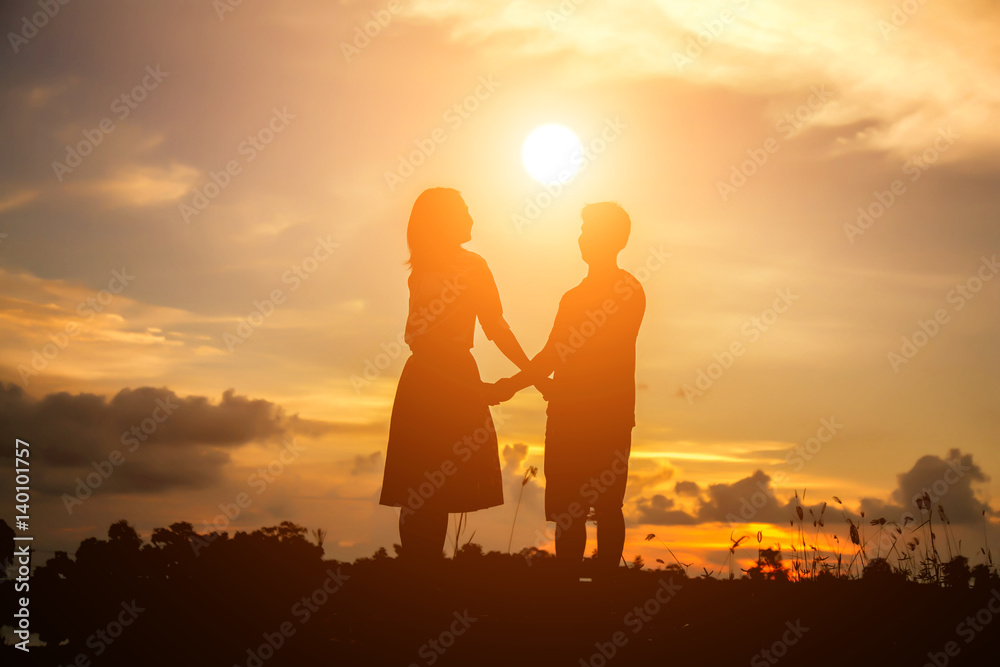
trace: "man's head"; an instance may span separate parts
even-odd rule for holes
[[[617,263],[617,256],[626,244],[630,233],[631,223],[629,215],[616,202],[602,202],[585,205],[581,214],[582,219],[581,234],[579,238],[579,245],[583,259],[588,265],[613,263]]]

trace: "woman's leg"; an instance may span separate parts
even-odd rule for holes
[[[448,512],[421,509],[410,512],[400,512],[399,529],[402,551],[401,556],[408,559],[427,560],[440,557],[443,552],[448,526]]]

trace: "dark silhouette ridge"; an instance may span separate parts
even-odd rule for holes
[[[759,565],[766,577],[750,573],[741,579],[689,578],[678,564],[661,570],[617,568],[612,576],[586,583],[558,578],[562,567],[546,552],[528,548],[518,554],[484,553],[476,543],[463,547],[453,559],[437,558],[421,563],[391,557],[385,548],[351,563],[322,559],[323,547],[309,541],[306,529],[287,522],[247,533],[203,535],[184,522],[153,530],[152,542],[144,542],[127,522],[119,521],[109,528],[107,540],[85,539],[72,557],[62,551],[35,570],[31,583],[33,627],[48,646],[36,646],[27,654],[5,644],[2,664],[57,665],[114,665],[393,665],[482,665],[687,665],[775,664],[762,657],[792,626],[801,632],[780,662],[787,665],[926,664],[952,641],[960,651],[947,665],[991,665],[1000,646],[1000,635],[988,624],[968,634],[1000,600],[1000,580],[995,571],[955,559],[951,584],[919,583],[885,573],[874,559],[861,578],[838,577],[828,570],[809,580],[791,581],[778,553],[761,553]],[[0,582],[6,625],[14,607],[13,579]],[[583,561],[583,575],[602,570],[592,558]]]

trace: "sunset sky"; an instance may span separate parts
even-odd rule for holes
[[[4,3],[0,68],[0,434],[32,445],[32,533],[44,558],[126,518],[144,535],[180,520],[202,531],[242,492],[253,501],[219,526],[232,532],[289,521],[328,531],[327,558],[353,559],[398,541],[395,509],[377,505],[393,394],[407,351],[399,345],[407,308],[405,223],[414,200],[425,187],[460,189],[475,221],[470,249],[484,256],[496,277],[507,320],[529,355],[546,340],[560,295],[586,274],[576,243],[583,204],[614,199],[634,221],[620,264],[642,280],[648,304],[637,347],[637,417],[626,501],[627,557],[671,560],[653,532],[684,560],[719,568],[731,535],[762,532],[785,550],[794,489],[810,504],[828,501],[827,532],[847,539],[843,510],[896,521],[923,487],[936,488],[972,563],[980,562],[985,509],[994,545],[1000,542],[1000,263],[1000,49],[1000,7],[993,0],[800,2],[784,0],[506,2],[441,0],[297,3],[109,0],[63,4],[50,18],[36,1]],[[469,532],[486,549],[505,550],[524,469],[542,462],[545,402],[532,388],[493,412],[499,432],[506,504],[469,515]],[[521,164],[521,145],[534,128],[551,122],[569,127],[587,147],[584,168],[567,184],[547,190]],[[526,485],[512,544],[551,549],[542,515],[543,475]],[[516,371],[478,329],[474,353],[488,382]],[[747,523],[731,526],[724,518],[762,488],[774,493]],[[102,467],[113,472],[81,502],[68,502],[87,475]],[[13,448],[5,445],[0,495],[13,498]]]

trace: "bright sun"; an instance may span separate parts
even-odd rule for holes
[[[522,148],[522,160],[529,174],[538,181],[548,184],[566,182],[575,174],[582,162],[583,150],[580,141],[572,131],[564,126],[556,124],[548,124],[536,128],[526,139]]]

